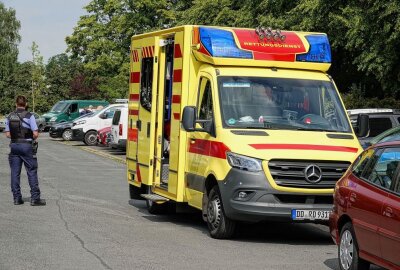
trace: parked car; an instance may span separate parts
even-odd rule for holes
[[[400,269],[400,159],[400,141],[386,143],[376,144],[363,152],[356,160],[347,172],[337,183],[335,187],[333,211],[330,215],[330,230],[332,238],[338,246],[338,253],[340,270],[368,269],[370,262],[389,269]]]
[[[110,105],[103,109],[86,118],[75,120],[73,123],[72,131],[73,133],[72,139],[78,141],[83,141],[87,145],[91,146],[97,144],[97,134],[98,130],[102,129],[102,128],[111,126],[113,117],[116,110],[124,107],[128,107],[128,104],[114,104]]]
[[[36,113],[31,113],[34,115],[38,129],[40,132],[43,131],[46,125],[45,118]],[[6,125],[6,119],[8,116],[7,114],[4,118],[0,119],[0,131],[3,131],[5,129]]]
[[[103,107],[108,105],[108,102],[104,101],[96,100],[63,100],[58,102],[52,107],[50,111],[44,114],[43,117],[45,117],[46,123],[46,129],[49,129],[53,125],[57,123],[72,121],[79,117],[83,113],[82,110],[91,107],[95,108],[99,106]]]
[[[111,136],[110,147],[117,149],[117,148],[120,149],[125,150],[126,148],[127,137],[128,121],[128,107],[124,107],[115,111],[112,122],[111,131]]]
[[[400,125],[400,110],[390,109],[373,108],[371,109],[359,109],[347,110],[347,112],[353,125],[357,122],[357,116],[360,114],[367,114],[369,117],[369,126],[370,130],[368,136],[359,138],[361,145],[365,145],[369,143],[372,139],[383,132],[396,126]]]
[[[385,131],[373,138],[373,139],[362,144],[363,148],[365,149],[372,145],[383,142],[388,142],[400,140],[400,126],[397,126],[395,127]]]
[[[98,131],[97,140],[98,144],[106,146],[108,146],[111,139],[111,126],[103,128]]]
[[[49,136],[53,138],[61,138],[66,141],[70,141],[72,138],[72,131],[71,129],[73,125],[73,122],[71,121],[67,121],[69,122],[64,122],[58,123],[50,127],[49,132]],[[94,113],[88,113],[77,118],[77,119],[81,119],[89,116],[93,114]]]

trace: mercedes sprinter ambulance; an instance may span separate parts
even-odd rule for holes
[[[127,175],[131,198],[144,198],[151,213],[164,211],[168,202],[185,203],[201,211],[213,238],[228,238],[233,234],[237,221],[255,222],[265,220],[272,220],[292,222],[326,222],[332,207],[332,193],[335,185],[361,150],[339,94],[331,77],[326,73],[331,63],[331,50],[326,34],[272,30],[268,28],[247,29],[201,26],[183,26],[134,36],[131,43],[130,88],[127,154]],[[365,132],[365,122],[365,118],[360,118],[360,133]]]

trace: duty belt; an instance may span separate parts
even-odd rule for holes
[[[23,143],[32,144],[32,140],[22,139],[13,139],[12,138],[11,143]]]

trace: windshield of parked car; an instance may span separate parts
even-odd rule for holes
[[[351,132],[350,125],[348,121],[343,107],[333,84],[328,81],[311,80],[280,78],[269,78],[234,76],[222,76],[218,78],[219,93],[222,111],[223,125],[229,128],[254,128],[277,129],[315,131],[344,132]]]
[[[70,103],[63,102],[59,102],[57,103],[51,108],[50,112],[57,113],[63,112],[66,109],[69,104]]]

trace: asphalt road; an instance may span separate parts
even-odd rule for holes
[[[233,240],[215,240],[209,237],[206,225],[201,219],[200,213],[188,214],[174,214],[159,216],[149,215],[143,201],[130,201],[126,179],[125,165],[117,159],[110,159],[105,155],[97,155],[98,149],[94,148],[89,152],[79,144],[64,144],[50,139],[47,134],[42,134],[39,143],[39,178],[42,197],[48,201],[46,207],[33,207],[26,203],[20,206],[13,206],[9,183],[10,175],[8,161],[8,140],[0,133],[0,269],[192,269],[337,269],[337,249],[330,238],[327,227],[314,225],[300,224],[295,225],[274,223],[270,224],[242,225]],[[29,201],[30,197],[26,174],[23,168],[21,183],[24,200]]]

